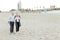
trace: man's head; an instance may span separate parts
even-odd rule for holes
[[[12,17],[14,14],[15,13],[12,13]]]

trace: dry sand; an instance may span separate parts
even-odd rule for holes
[[[12,34],[9,33],[9,29],[8,18],[10,14],[11,13],[0,13],[0,40],[60,40],[60,14],[51,14],[53,13],[49,14],[47,14],[43,13],[45,14],[39,13],[20,13],[21,17],[21,25],[20,30],[17,34],[14,29],[15,35],[14,33]]]

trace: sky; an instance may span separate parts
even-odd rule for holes
[[[8,11],[12,9],[17,9],[17,3],[20,1],[18,0],[0,0],[0,10],[4,11]]]
[[[33,9],[37,9],[38,8],[39,9],[41,5],[41,9],[44,5],[46,8],[49,8],[50,5],[56,5],[56,7],[60,7],[60,0],[4,0],[0,0],[0,10],[4,11],[8,11],[12,9],[17,9],[17,5],[19,1],[21,1],[21,8],[26,8],[24,9],[28,8]]]

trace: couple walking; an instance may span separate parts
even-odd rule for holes
[[[14,31],[14,23],[16,27],[16,32],[20,31],[19,30],[20,25],[21,26],[20,20],[20,16],[17,12],[15,16],[14,17],[14,13],[12,13],[11,16],[10,16],[8,21],[10,26],[10,33],[13,33]]]

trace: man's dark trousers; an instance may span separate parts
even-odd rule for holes
[[[10,22],[10,33],[13,33],[14,29],[14,22]]]

